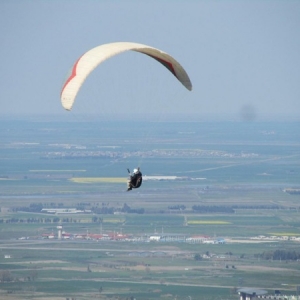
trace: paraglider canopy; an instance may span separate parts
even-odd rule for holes
[[[170,55],[158,49],[146,45],[128,42],[117,42],[115,43],[111,43],[98,46],[88,51],[79,58],[73,65],[70,75],[65,82],[61,91],[61,102],[63,107],[67,110],[71,110],[78,92],[83,83],[90,73],[100,64],[111,57],[129,50],[139,52],[145,54],[164,65],[188,90],[192,91],[192,85],[188,75],[181,65]]]

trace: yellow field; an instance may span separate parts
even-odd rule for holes
[[[217,220],[193,220],[186,222],[190,225],[226,225],[231,224],[230,222]]]
[[[104,218],[103,221],[105,223],[121,223],[125,222],[125,218],[115,218],[117,219],[109,218]]]
[[[29,170],[29,172],[86,172],[86,170]]]
[[[117,177],[107,177],[109,178],[101,177],[76,177],[69,179],[69,180],[76,183],[126,183],[127,181],[127,179],[122,177],[121,178]]]

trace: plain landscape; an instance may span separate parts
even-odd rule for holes
[[[300,189],[300,122],[177,121],[78,121],[21,119],[0,121],[0,201],[1,205],[0,224],[0,296],[5,299],[238,299],[237,290],[243,287],[260,288],[272,295],[276,289],[285,295],[296,295],[300,274],[300,217],[299,213]],[[140,189],[126,192],[127,168],[132,169],[139,165],[145,178]]]

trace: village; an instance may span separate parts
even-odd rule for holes
[[[102,233],[102,228],[100,233],[92,233],[87,230],[85,233],[69,233],[63,230],[63,226],[61,225],[56,226],[57,232],[53,231],[46,233],[41,233],[41,235],[34,238],[43,239],[72,240],[87,240],[100,242],[101,241],[133,242],[141,242],[145,243],[152,242],[179,242],[193,244],[226,244],[226,239],[217,237],[212,237],[205,235],[195,235],[189,236],[182,234],[165,234],[162,232],[160,233],[138,235],[130,234],[124,234],[120,232],[115,231],[106,233]],[[27,239],[33,239],[28,237],[22,237],[18,240]]]

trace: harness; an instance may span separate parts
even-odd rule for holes
[[[136,175],[136,178],[133,177],[131,180],[131,184],[132,188],[139,188],[141,186],[142,182],[142,174],[140,173]]]

